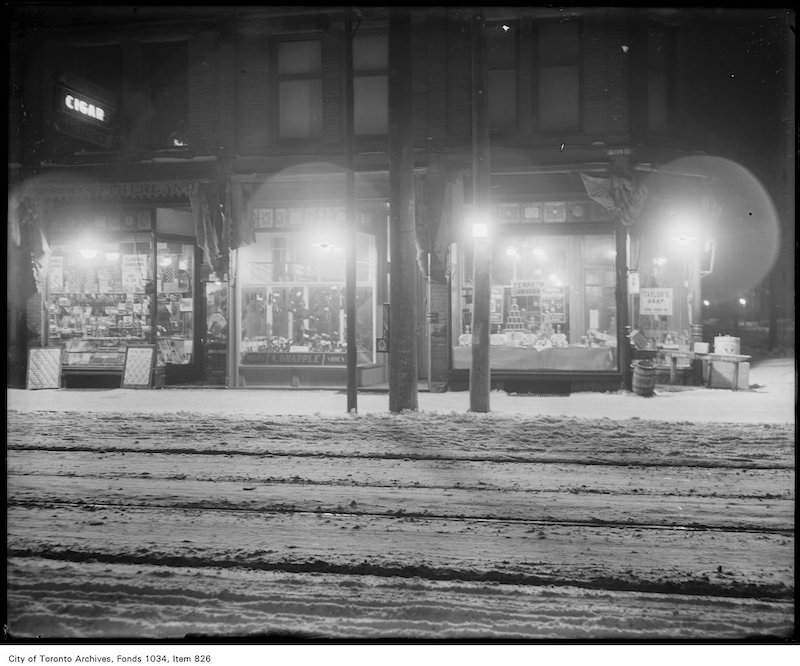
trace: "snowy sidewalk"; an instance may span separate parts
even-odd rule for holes
[[[579,418],[643,419],[669,421],[753,423],[794,423],[796,402],[795,357],[767,359],[754,363],[750,372],[751,391],[735,391],[697,387],[672,387],[657,385],[655,397],[645,398],[630,392],[600,393],[577,393],[563,397],[508,396],[504,391],[493,391],[490,398],[491,413],[530,416],[561,416]],[[60,389],[52,390],[7,389],[7,409],[23,412],[56,411],[139,413],[188,412],[252,416],[261,414],[282,415],[346,415],[348,400],[344,391],[318,390],[170,388],[162,390],[115,389],[99,390]],[[465,412],[469,410],[469,391],[442,393],[419,392],[419,410],[438,413]],[[359,392],[357,402],[359,414],[389,412],[389,401],[387,393]]]

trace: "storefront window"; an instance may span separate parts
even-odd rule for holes
[[[592,235],[523,235],[498,237],[493,244],[491,301],[490,308],[490,365],[493,370],[617,370],[616,345],[615,266],[614,236],[609,234]],[[459,293],[454,293],[454,368],[467,370],[471,364],[472,269],[471,250],[467,247],[460,254],[457,288]]]
[[[188,365],[194,361],[194,258],[195,248],[193,244],[178,242],[157,242],[157,312],[156,316],[158,353],[157,358],[158,364]]]
[[[63,346],[66,351],[64,364],[76,368],[100,368],[124,366],[126,349],[129,344],[145,344],[151,341],[151,295],[145,290],[151,270],[152,245],[149,241],[125,236],[110,240],[90,239],[67,241],[54,240],[48,270],[46,309],[49,346]]]
[[[334,238],[326,239],[317,234],[257,232],[256,243],[239,249],[240,363],[247,365],[264,365],[307,364],[346,365],[345,251],[343,243]],[[357,245],[357,336],[359,363],[374,363],[374,310],[375,256],[374,237],[359,233]]]

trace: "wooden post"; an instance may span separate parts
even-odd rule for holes
[[[487,225],[487,232],[484,238],[473,233],[473,297],[471,362],[470,379],[470,412],[490,412],[490,312],[491,290],[491,239],[490,156],[488,112],[488,78],[486,54],[487,49],[482,10],[476,10],[471,23],[472,55],[472,79],[473,93],[472,97],[473,199],[473,213],[478,221]]]
[[[345,17],[345,60],[344,92],[345,102],[344,106],[345,128],[344,137],[346,153],[345,167],[346,213],[346,264],[345,287],[345,305],[347,321],[346,332],[347,386],[347,413],[357,412],[357,321],[356,290],[357,214],[355,202],[354,143],[354,95],[353,72],[353,39],[354,35],[352,9],[348,8]]]
[[[412,79],[411,10],[406,7],[392,7],[389,21],[389,92],[390,222],[390,293],[389,406],[391,412],[418,409],[417,283],[415,199],[413,174]]]

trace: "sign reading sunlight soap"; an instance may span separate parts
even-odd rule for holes
[[[640,288],[640,306],[639,310],[641,315],[664,315],[671,316],[673,313],[673,288]]]

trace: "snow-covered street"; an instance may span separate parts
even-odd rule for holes
[[[89,404],[82,412],[20,408],[16,398],[8,402],[8,629],[13,637],[112,639],[208,636],[375,638],[700,638],[787,637],[794,631],[794,423],[690,423],[688,419],[596,418],[510,413],[298,414],[220,414],[192,408],[116,412]],[[139,392],[143,399],[199,393],[177,390]],[[92,392],[50,392],[75,400]],[[660,398],[621,397],[644,404]],[[724,393],[754,399],[754,392]],[[209,400],[228,391],[206,391]]]

